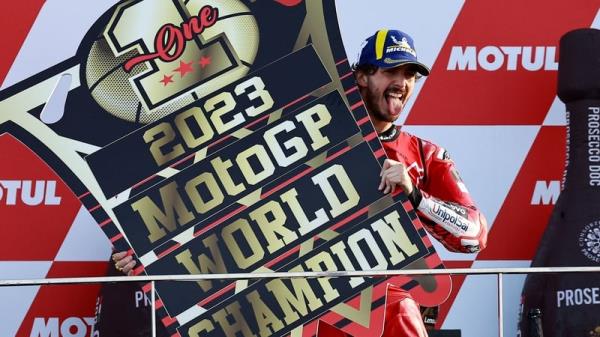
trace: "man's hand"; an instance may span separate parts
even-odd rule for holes
[[[413,185],[405,166],[402,163],[388,159],[386,159],[383,165],[382,170],[380,174],[381,180],[379,187],[379,190],[381,190],[385,193],[393,192],[396,186],[401,187],[403,191],[407,194],[412,193],[413,189]]]
[[[129,256],[125,250],[121,252],[113,253],[112,258],[115,263],[116,269],[120,271],[129,276],[133,275],[133,269],[136,265],[136,261],[132,257],[130,254]]]

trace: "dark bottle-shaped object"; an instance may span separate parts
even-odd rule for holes
[[[567,161],[562,190],[532,263],[532,267],[555,267],[600,266],[600,29],[579,29],[565,34],[560,41],[558,80],[558,96],[566,104],[567,122]],[[531,334],[531,321],[527,316],[534,307],[542,312],[541,320],[545,337],[582,336],[596,336],[594,331],[600,324],[600,300],[599,296],[600,278],[599,273],[561,273],[557,274],[531,274],[527,276],[522,295],[522,305],[519,329],[522,337],[538,337]]]

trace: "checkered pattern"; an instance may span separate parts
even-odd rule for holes
[[[479,52],[486,47],[543,47],[546,54],[558,45],[558,39],[564,32],[577,27],[600,27],[600,15],[598,2],[586,0],[566,1],[481,1],[469,0],[401,2],[390,0],[383,4],[372,3],[373,8],[394,8],[402,6],[404,12],[421,14],[400,16],[394,11],[364,10],[365,3],[339,0],[337,4],[341,29],[350,60],[357,54],[361,40],[383,26],[405,30],[415,38],[422,62],[432,65],[432,74],[418,83],[413,100],[401,118],[406,130],[447,148],[477,203],[487,217],[491,228],[488,248],[477,255],[451,254],[434,242],[435,247],[448,267],[520,267],[529,265],[549,217],[556,195],[551,188],[562,179],[564,164],[565,134],[564,106],[555,97],[556,70],[529,71],[522,68],[519,57],[514,70],[508,70],[508,57],[498,70],[490,71],[481,68],[479,61],[477,70],[452,70],[450,63],[453,47],[473,47]],[[61,198],[61,206],[1,206],[3,244],[0,248],[0,278],[34,278],[82,275],[103,275],[110,250],[108,241],[79,201],[47,166],[14,139],[0,135],[0,179],[57,181],[57,193]],[[102,12],[117,1],[111,0],[95,1],[35,0],[22,2],[5,2],[1,6],[4,49],[0,64],[0,84],[5,88],[73,55],[83,35]],[[97,286],[81,286],[50,289],[35,287],[0,289],[0,336],[29,336],[41,317],[46,325],[54,318],[74,329],[87,326],[86,317],[93,316]],[[444,328],[460,328],[465,337],[493,336],[497,320],[496,279],[492,276],[454,277],[453,292],[440,317]],[[524,276],[505,277],[505,334],[514,335],[519,297]]]
[[[105,274],[107,266],[106,262],[110,253],[110,245],[98,226],[74,195],[53,171],[30,150],[10,135],[4,133],[0,138],[0,152],[8,164],[0,168],[0,180],[46,182],[46,192],[48,191],[48,182],[56,182],[56,188],[53,193],[44,193],[44,200],[50,195],[61,199],[58,205],[28,205],[23,202],[21,193],[17,193],[15,202],[6,202],[9,193],[4,191],[0,206],[0,212],[3,218],[1,230],[4,239],[0,251],[0,279],[38,279],[54,277],[101,276]],[[63,326],[89,331],[90,326],[87,322],[93,320],[97,293],[99,289],[99,285],[76,285],[78,286],[8,287],[0,289],[0,312],[3,317],[0,332],[0,336],[30,336],[33,331],[57,331]],[[58,323],[54,329],[53,321]]]

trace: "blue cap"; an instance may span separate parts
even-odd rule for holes
[[[414,64],[420,74],[427,76],[430,72],[429,68],[417,60],[417,56],[413,40],[409,35],[397,30],[391,30],[383,29],[377,31],[374,35],[368,38],[364,41],[357,65],[359,66],[368,64],[382,68],[391,68],[406,64]]]

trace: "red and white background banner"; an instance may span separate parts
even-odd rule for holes
[[[395,28],[409,33],[415,40],[421,61],[432,66],[432,74],[418,82],[412,101],[401,118],[406,130],[447,148],[478,205],[491,224],[488,248],[476,255],[448,253],[441,245],[434,246],[447,267],[529,267],[559,192],[565,161],[565,128],[564,105],[555,97],[559,37],[574,28],[600,27],[600,0],[546,1],[476,1],[472,0],[424,1],[337,1],[336,5],[341,32],[348,58],[355,61],[362,40],[380,28]],[[0,250],[0,279],[14,279],[104,275],[111,248],[110,243],[81,203],[48,166],[12,139],[5,136],[0,142],[0,234],[3,240]],[[102,13],[115,4],[115,0],[28,0],[2,2],[0,9],[3,53],[0,59],[0,84],[6,88],[74,55],[83,36]],[[0,336],[31,336],[35,337],[90,336],[99,285],[80,286],[0,288]],[[495,276],[453,277],[453,292],[440,311],[439,327],[447,329],[461,329],[464,337],[497,336],[497,293]],[[525,276],[505,276],[504,291],[504,331],[507,336],[515,336],[520,296]]]

